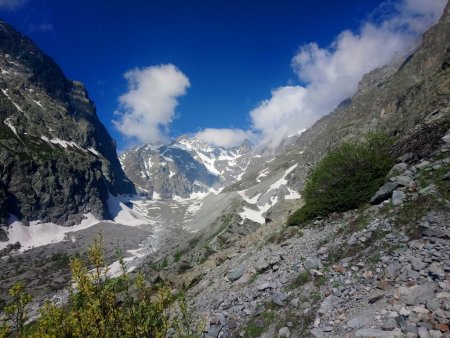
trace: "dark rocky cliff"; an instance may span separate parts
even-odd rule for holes
[[[25,221],[37,220],[50,221],[67,226],[78,221],[81,214],[91,212],[102,218],[109,218],[106,201],[109,194],[135,193],[133,184],[128,180],[122,170],[116,154],[116,144],[98,118],[94,104],[89,98],[86,90],[80,82],[68,80],[54,60],[39,49],[35,43],[6,23],[0,21],[0,223],[6,224],[8,215],[12,214]]]

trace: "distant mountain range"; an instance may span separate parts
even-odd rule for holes
[[[140,193],[145,194],[154,199],[186,198],[215,190],[219,190],[239,180],[247,168],[252,158],[257,155],[252,151],[249,142],[244,142],[240,147],[226,148],[211,146],[194,137],[181,136],[168,145],[155,146],[150,144],[140,146],[122,154],[119,159],[126,174],[135,185]]]

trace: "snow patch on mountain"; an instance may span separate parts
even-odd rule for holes
[[[193,199],[199,193],[205,196],[209,193],[211,189],[220,190],[241,179],[243,174],[248,167],[253,155],[247,143],[240,147],[229,148],[215,147],[193,137],[181,136],[168,145],[155,146],[147,144],[128,151],[120,156],[120,160],[122,167],[128,176],[142,193],[154,198],[171,199]]]
[[[12,100],[7,91],[7,89],[1,89],[3,93],[13,104],[19,111],[23,113],[23,111],[21,107],[16,103]]]
[[[262,181],[262,178],[267,176],[269,173],[269,169],[267,168],[265,169],[260,172],[259,173],[256,179],[256,180],[258,183]]]
[[[0,242],[0,250],[5,248],[9,244],[13,244],[17,242],[21,244],[20,252],[23,252],[33,248],[42,246],[67,240],[65,236],[69,233],[85,229],[90,227],[100,222],[95,216],[89,213],[84,215],[85,219],[80,224],[69,227],[60,226],[49,222],[47,223],[39,221],[32,221],[29,226],[24,225],[22,222],[18,221],[16,217],[10,214],[9,224],[6,230],[8,234],[8,241],[4,242]]]
[[[286,178],[288,174],[294,170],[297,166],[297,164],[295,164],[288,169],[287,169],[283,177],[271,185],[268,190],[269,191],[276,189],[278,189],[282,186],[287,184],[287,182]]]
[[[243,207],[243,211],[239,215],[244,219],[248,219],[261,224],[265,222],[263,215],[266,212],[272,207],[278,203],[280,194],[285,199],[297,199],[301,196],[295,191],[287,186],[288,182],[286,178],[298,165],[294,164],[284,172],[280,178],[272,183],[267,187],[268,182],[262,182],[257,180],[259,183],[251,188],[237,192],[245,202],[253,206],[253,209],[246,206]],[[264,173],[264,177],[270,174],[268,169],[265,169],[259,173]],[[280,191],[287,192],[289,193],[283,195]],[[249,196],[253,195],[253,197]]]
[[[114,222],[124,225],[133,226],[138,226],[144,224],[150,224],[154,222],[143,215],[132,209],[125,204],[129,201],[127,199],[121,196],[117,196],[109,195],[107,202],[110,215],[113,218]]]
[[[8,118],[4,120],[4,124],[8,126],[19,139],[19,137],[17,131],[13,124],[11,123],[10,118]]]

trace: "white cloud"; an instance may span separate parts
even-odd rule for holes
[[[28,1],[29,0],[0,0],[0,9],[13,10],[19,9],[21,7],[25,5]]]
[[[284,137],[297,131],[311,126],[317,119],[330,112],[342,101],[355,93],[357,86],[363,75],[372,70],[388,63],[399,53],[403,53],[416,46],[420,35],[431,25],[439,19],[447,0],[402,0],[393,6],[385,5],[384,10],[389,12],[388,16],[384,14],[382,20],[377,22],[365,22],[357,33],[349,31],[344,31],[338,35],[334,42],[326,48],[322,48],[316,43],[311,43],[300,47],[299,52],[292,58],[292,66],[299,79],[305,86],[291,86],[281,87],[273,90],[271,98],[260,103],[250,114],[252,122],[252,128],[261,135],[260,146],[276,147]]]
[[[174,65],[168,64],[139,69],[137,68],[129,71],[124,75],[129,84],[129,88],[128,92],[119,97],[120,108],[116,113],[119,117],[113,121],[115,126],[124,136],[136,141],[142,142],[161,143],[167,142],[170,125],[175,117],[175,109],[178,104],[178,97],[184,95],[187,89],[190,85],[189,79],[178,69]]]
[[[195,137],[211,145],[216,146],[228,148],[240,145],[246,140],[250,140],[254,138],[254,134],[250,131],[246,131],[239,129],[229,129],[225,128],[221,129],[213,128],[208,128],[196,133]]]

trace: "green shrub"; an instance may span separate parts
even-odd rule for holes
[[[309,272],[310,271],[304,270],[306,271],[301,272],[293,281],[290,286],[291,289],[299,288],[299,287],[304,285],[310,281],[311,281],[311,276]]]
[[[191,328],[191,321],[188,315],[186,302],[183,295],[165,286],[159,286],[151,287],[147,286],[143,274],[139,274],[133,282],[129,277],[124,268],[122,259],[123,275],[117,278],[109,278],[107,274],[108,270],[101,247],[101,237],[98,237],[88,251],[89,262],[93,269],[88,268],[79,257],[70,258],[70,263],[72,275],[72,286],[68,302],[62,307],[47,302],[39,309],[40,317],[32,325],[24,326],[28,318],[26,306],[31,302],[31,297],[24,292],[23,284],[18,283],[10,289],[11,302],[6,305],[2,319],[4,324],[0,326],[0,337],[16,336],[20,338],[65,337],[81,338],[88,337],[131,337],[135,338],[142,337],[163,338],[168,336],[175,337],[195,337]]]
[[[383,183],[386,175],[395,162],[389,152],[391,143],[386,136],[378,134],[369,134],[363,143],[344,143],[321,160],[308,178],[303,194],[305,205],[292,214],[288,219],[287,224],[292,226],[300,224],[317,217],[325,216],[333,212],[340,212],[354,209],[367,202]]]
[[[174,255],[174,262],[176,262],[180,261],[182,254],[178,249]]]

